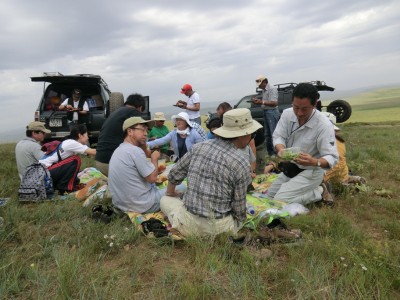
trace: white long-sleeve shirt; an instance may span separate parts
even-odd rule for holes
[[[297,118],[292,108],[286,108],[283,112],[275,130],[273,134],[273,141],[274,147],[278,144],[283,144],[286,148],[291,147],[300,147],[301,152],[310,154],[312,156],[318,158],[324,158],[329,164],[330,169],[338,163],[338,155],[334,130],[333,125],[325,115],[315,109],[311,115],[310,119],[302,126],[300,126]],[[299,165],[300,168],[307,169],[311,169],[316,167],[310,166],[303,166]]]

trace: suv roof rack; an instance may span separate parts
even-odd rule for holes
[[[64,76],[62,73],[58,72],[43,72],[43,76]]]

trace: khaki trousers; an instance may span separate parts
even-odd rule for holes
[[[214,236],[224,232],[229,232],[235,235],[243,225],[235,221],[232,215],[219,219],[206,218],[197,216],[187,211],[181,199],[175,197],[163,196],[160,201],[160,206],[161,210],[168,218],[173,228],[177,229],[182,234],[185,236],[193,235],[200,236]]]

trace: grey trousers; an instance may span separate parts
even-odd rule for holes
[[[280,200],[289,203],[297,203],[305,205],[309,203],[320,201],[323,198],[318,188],[322,182],[325,173],[323,169],[319,168],[314,168],[316,169],[305,170],[293,178],[289,178],[282,173],[279,176],[272,184],[268,190],[267,195],[268,198],[276,200]]]

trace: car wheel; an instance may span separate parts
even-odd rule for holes
[[[336,121],[337,123],[341,123],[347,121],[350,117],[352,113],[352,109],[350,104],[346,101],[342,100],[333,100],[327,107],[327,111],[334,114],[336,117]]]
[[[113,112],[124,105],[124,97],[122,93],[118,92],[115,92],[111,93],[109,100],[107,103],[106,113],[106,117],[107,117]]]

